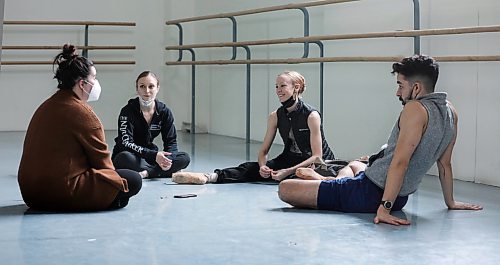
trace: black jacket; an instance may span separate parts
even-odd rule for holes
[[[156,156],[159,149],[152,141],[161,133],[163,142],[163,151],[172,153],[171,157],[174,158],[178,150],[176,136],[176,130],[174,124],[174,118],[170,109],[162,102],[155,100],[155,110],[150,125],[148,125],[141,111],[138,98],[134,98],[129,100],[127,105],[122,108],[118,120],[118,135],[115,139],[115,144],[112,157],[123,151],[128,151],[136,154],[148,161],[152,162],[156,160]]]

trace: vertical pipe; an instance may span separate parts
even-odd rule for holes
[[[299,8],[299,10],[301,10],[304,16],[304,21],[303,19],[304,27],[303,26],[304,33],[304,37],[308,37],[309,35],[309,14],[306,8]],[[302,57],[303,58],[307,58],[309,54],[309,44],[310,43],[306,42],[304,44],[304,53]]]
[[[191,154],[194,158],[195,152],[195,124],[196,96],[195,83],[196,77],[195,75],[196,71],[194,63],[191,67],[191,112],[192,110],[191,117],[191,126],[190,130],[191,136]],[[191,53],[192,57],[192,61],[195,61],[195,53],[193,49],[186,49]]]
[[[415,30],[419,30],[420,28],[420,9],[419,0],[413,0],[414,6],[414,28]],[[415,36],[414,39],[414,54],[419,54],[421,53],[420,40],[420,36]]]
[[[246,126],[245,124],[246,130],[245,136],[246,152],[246,159],[250,161],[250,117],[251,92],[250,88],[251,84],[251,64],[246,64]],[[237,22],[235,18],[231,16],[232,17],[228,17],[232,23],[232,41],[237,43]],[[231,60],[235,60],[237,56],[237,47],[233,45],[232,52],[232,56]],[[251,55],[250,50],[248,46],[240,46],[244,48],[247,54],[246,58],[250,61]]]
[[[246,142],[246,159],[250,161],[250,118],[251,118],[250,114],[251,108],[250,109],[251,103],[251,64],[246,64]],[[249,60],[251,59],[251,52],[248,46],[242,46],[246,51],[246,59]]]
[[[320,62],[320,85],[319,89],[320,95],[320,112],[323,117],[324,117],[325,113],[324,115],[324,62]],[[317,44],[320,49],[320,57],[323,58],[324,56],[324,46],[322,42],[320,41],[316,41],[313,43]]]
[[[180,23],[178,23],[174,24],[178,27],[179,31],[179,39],[178,43],[180,47],[181,46],[183,45],[183,29]],[[179,56],[177,61],[182,61],[183,52],[182,48],[180,51],[179,49]]]
[[[84,42],[84,46],[88,46],[89,32],[89,25],[85,25],[85,31]],[[85,47],[83,50],[82,56],[86,58],[88,58],[88,51]]]
[[[232,17],[228,17],[232,22],[232,40],[233,42],[237,42],[237,23],[235,18],[231,16]],[[231,60],[235,60],[237,56],[237,48],[238,47],[234,46],[232,48],[232,56]]]

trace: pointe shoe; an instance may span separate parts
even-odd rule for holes
[[[202,185],[207,183],[208,178],[205,173],[189,172],[177,172],[172,174],[172,181],[179,184],[195,184]]]

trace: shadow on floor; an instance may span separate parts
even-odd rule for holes
[[[342,215],[347,215],[359,218],[361,220],[368,222],[373,222],[373,218],[375,217],[375,213],[345,213],[334,211],[317,210],[311,209],[307,209],[292,207],[283,207],[279,208],[273,208],[268,211],[275,212],[300,213],[305,214],[309,214],[309,215],[313,214]],[[390,213],[399,218],[405,219],[409,218],[407,214],[403,211],[396,211]],[[411,214],[410,217],[411,219]]]
[[[22,204],[11,205],[3,206],[0,207],[0,216],[9,216],[24,215],[29,209],[29,208],[26,204],[22,203]]]

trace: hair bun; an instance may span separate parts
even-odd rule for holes
[[[67,59],[72,59],[73,57],[78,56],[77,52],[76,51],[76,47],[74,45],[70,44],[64,44],[62,54],[64,59],[69,60]]]

